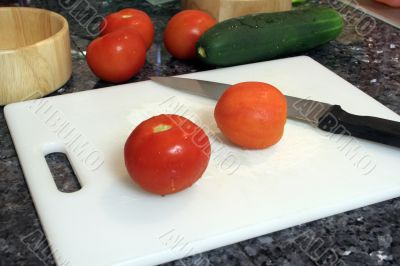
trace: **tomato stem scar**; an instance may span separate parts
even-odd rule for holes
[[[172,126],[163,124],[160,124],[153,128],[153,132],[156,133],[157,133],[169,130],[171,127],[172,129]]]

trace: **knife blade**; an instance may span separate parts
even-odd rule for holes
[[[335,105],[308,99],[304,99],[291,96],[285,95],[287,102],[288,109],[287,116],[292,119],[303,121],[312,124],[320,129],[333,134],[340,134],[364,139],[397,147],[400,147],[400,122],[369,116],[360,116],[348,113],[341,108],[340,105]],[[150,77],[152,81],[165,86],[192,94],[212,99],[218,100],[227,88],[231,86],[230,84],[218,83],[216,82],[174,77]]]

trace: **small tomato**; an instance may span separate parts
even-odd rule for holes
[[[256,149],[266,148],[278,142],[282,137],[287,114],[287,105],[285,96],[276,88],[272,85],[260,82],[244,82],[232,86],[226,90],[220,98],[215,108],[214,115],[218,126],[222,133],[233,143],[245,148]]]
[[[209,161],[211,149],[209,139],[202,129],[186,118],[176,115],[161,115],[150,118],[138,125],[131,133],[126,142],[124,150],[125,165],[131,178],[145,190],[155,194],[164,195],[177,192],[189,187],[200,178],[206,169]]]
[[[118,83],[126,81],[138,73],[145,63],[146,55],[146,47],[141,37],[134,28],[127,27],[97,38],[90,43],[87,49],[86,57],[88,65],[95,75],[104,80],[109,82]]]
[[[170,54],[179,59],[194,59],[196,56],[196,43],[203,33],[216,24],[216,20],[206,13],[198,10],[186,10],[180,12],[171,18],[166,27],[164,34],[164,43],[166,48]]]
[[[154,37],[154,26],[152,21],[150,17],[144,12],[140,10],[130,8],[126,8],[114,13],[107,15],[104,20],[100,25],[100,33],[102,36],[114,31],[121,29],[124,27],[129,26],[135,28],[139,33],[142,37],[145,43],[147,49],[149,49],[152,44]]]

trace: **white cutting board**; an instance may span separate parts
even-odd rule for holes
[[[277,145],[263,151],[245,151],[223,142],[213,119],[214,101],[183,93],[147,81],[9,105],[5,109],[6,117],[24,173],[46,234],[59,265],[148,265],[166,262],[349,210],[395,197],[400,196],[400,178],[399,173],[400,149],[365,141],[351,140],[347,147],[342,146],[351,139],[333,137],[303,123],[289,120],[286,125],[284,137]],[[131,181],[125,169],[123,159],[123,145],[131,130],[146,117],[164,112],[183,114],[204,127],[211,137],[213,153],[209,166],[201,180],[184,192],[163,197],[145,193]],[[356,114],[371,115],[399,121],[399,116],[307,56],[188,74],[186,77],[229,83],[253,80],[268,82],[278,87],[286,94],[340,104],[345,109]],[[58,192],[44,158],[46,153],[65,151],[83,187],[80,191],[69,194]],[[77,140],[73,142],[73,133]]]

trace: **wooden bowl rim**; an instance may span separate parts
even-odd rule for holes
[[[16,9],[26,11],[31,11],[39,13],[44,12],[44,13],[48,13],[58,19],[62,22],[62,28],[54,34],[46,38],[32,44],[26,46],[22,46],[14,49],[0,49],[0,55],[3,54],[15,53],[21,50],[28,49],[35,46],[42,45],[46,43],[50,42],[62,35],[68,32],[68,21],[61,15],[55,12],[48,10],[39,8],[29,7],[0,7],[0,11],[8,9]]]

